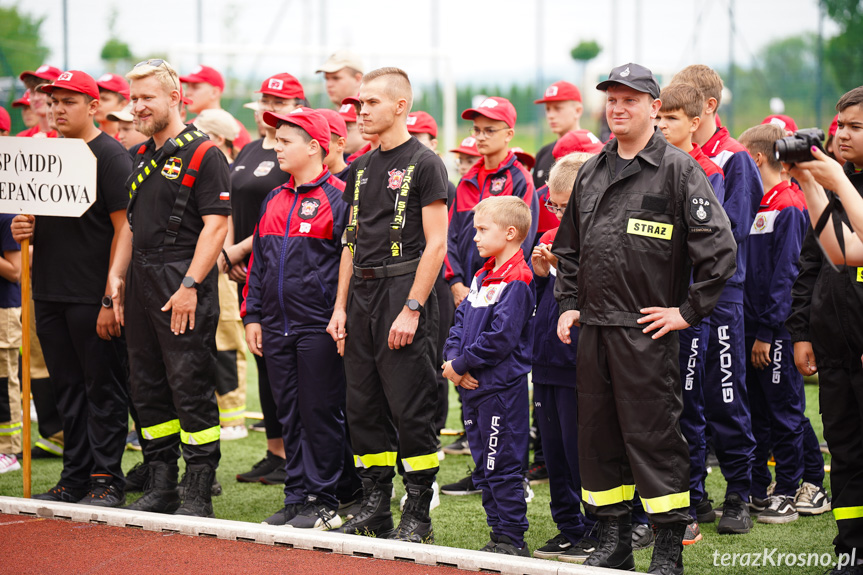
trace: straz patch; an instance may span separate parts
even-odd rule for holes
[[[673,224],[668,224],[629,218],[626,232],[630,234],[666,240],[671,240],[673,231]]]
[[[696,197],[691,199],[690,212],[694,220],[700,223],[704,223],[711,219],[711,210],[710,201],[704,198]]]
[[[271,161],[262,161],[253,172],[254,176],[259,177],[267,176],[275,165],[275,162]]]
[[[389,170],[388,174],[389,178],[387,187],[394,190],[398,190],[401,186],[402,181],[407,170]]]
[[[301,203],[298,212],[298,214],[301,219],[308,220],[314,218],[317,214],[321,204],[320,200],[313,198],[304,198]]]
[[[858,267],[857,270],[856,280],[859,282],[863,283],[863,267]]]
[[[501,178],[496,178],[491,180],[491,184],[490,191],[493,194],[498,194],[502,192],[504,188],[506,181],[506,176]]]
[[[175,157],[170,157],[165,163],[161,171],[161,175],[170,180],[177,179],[181,172],[183,164],[182,159]]]

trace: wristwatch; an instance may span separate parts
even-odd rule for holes
[[[186,288],[193,289],[199,289],[200,284],[195,281],[193,277],[189,276],[185,276],[182,281],[182,286]]]
[[[422,311],[423,307],[418,300],[414,299],[408,299],[405,304],[410,311]]]
[[[111,296],[107,295],[104,295],[101,301],[101,304],[103,308],[109,309],[113,307],[113,301]]]

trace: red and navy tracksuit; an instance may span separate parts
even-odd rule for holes
[[[454,370],[462,375],[468,372],[480,383],[476,390],[462,390],[465,429],[476,468],[473,474],[474,483],[482,492],[482,502],[487,515],[487,522],[495,536],[507,535],[518,548],[524,547],[524,534],[528,527],[524,494],[522,461],[529,439],[529,404],[527,374],[531,371],[532,337],[531,318],[534,312],[536,298],[532,272],[526,263],[522,251],[518,252],[494,272],[495,259],[491,257],[473,279],[469,295],[460,305],[444,351]]]
[[[688,442],[690,458],[690,515],[696,517],[695,506],[705,497],[706,461],[706,425],[703,386],[706,365],[705,360],[710,330],[710,317],[708,316],[698,326],[690,327],[679,332],[680,341],[679,356],[682,385],[683,409],[680,421],[681,431]],[[690,154],[704,170],[720,203],[724,202],[725,196],[724,174],[721,168],[707,157],[699,146],[694,143]]]
[[[489,173],[482,184],[477,181],[484,161],[481,157],[477,162],[460,181],[456,189],[456,195],[449,212],[449,222],[445,268],[445,277],[450,286],[460,282],[465,285],[484,264],[474,244],[473,209],[481,200],[491,196],[514,196],[524,199],[531,209],[532,221],[530,229],[522,245],[525,259],[529,260],[534,243],[539,217],[539,205],[530,174],[510,150],[506,158],[498,167],[496,171]]]
[[[770,365],[764,369],[757,369],[749,362],[747,368],[747,383],[756,447],[753,468],[752,492],[755,497],[766,498],[766,490],[772,479],[767,463],[771,447],[776,463],[776,481],[775,494],[794,496],[804,475],[804,438],[811,426],[805,414],[805,396],[803,378],[796,368],[789,334],[784,324],[791,311],[791,290],[799,272],[799,257],[809,222],[803,192],[793,183],[783,181],[765,193],[751,230],[747,244],[749,273],[745,285],[746,350],[751,350],[756,339],[770,344]],[[823,466],[819,465],[823,477]]]
[[[296,187],[293,178],[270,193],[262,204],[260,220],[255,231],[242,312],[244,324],[259,323],[262,329],[262,346],[282,431],[286,456],[285,504],[303,504],[310,495],[331,508],[337,508],[336,487],[344,470],[353,472],[352,455],[345,432],[345,407],[346,387],[343,361],[326,329],[332,314],[336,295],[344,229],[348,222],[350,206],[342,200],[345,184],[325,168],[315,180]]]
[[[731,223],[733,236],[738,244],[736,273],[728,281],[717,304],[710,317],[710,329],[706,359],[706,371],[703,389],[705,413],[711,440],[727,484],[726,494],[737,493],[747,502],[750,492],[752,461],[755,446],[746,389],[747,351],[745,347],[743,297],[747,263],[747,250],[743,249],[763,195],[763,190],[759,171],[746,149],[729,135],[725,127],[719,129],[702,147],[704,153],[723,170],[725,178],[725,197],[722,204]]]
[[[578,327],[571,329],[572,344],[564,344],[557,336],[559,309],[554,296],[556,269],[552,267],[547,278],[534,274],[537,296],[536,311],[532,321],[533,331],[532,370],[534,417],[539,430],[549,478],[551,516],[560,531],[574,545],[589,532],[595,521],[586,517],[581,510],[581,482],[578,458],[578,434],[576,382],[576,355]],[[552,246],[558,227],[544,233],[538,243]]]

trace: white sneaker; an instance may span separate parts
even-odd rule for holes
[[[792,522],[797,520],[799,516],[792,497],[783,495],[773,495],[769,497],[769,504],[767,508],[759,514],[757,520],[760,523],[775,524],[782,524]]]
[[[17,459],[16,455],[6,454],[0,454],[0,474],[12,471],[16,471],[21,469],[21,466]]]
[[[433,492],[433,496],[431,500],[430,505],[429,512],[440,506],[440,489],[439,485],[436,480],[432,486]],[[400,511],[404,511],[407,499],[407,494],[404,494],[400,501]]]
[[[220,441],[225,441],[236,440],[248,437],[248,429],[243,425],[233,426],[221,427]]]
[[[797,491],[794,500],[799,514],[807,516],[822,514],[831,509],[831,501],[823,487],[819,487],[809,482],[804,482]]]

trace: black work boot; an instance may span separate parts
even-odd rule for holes
[[[392,483],[377,483],[373,478],[363,477],[362,481],[363,487],[363,496],[361,508],[354,516],[335,531],[343,533],[370,536],[381,538],[388,538],[394,527],[390,505]]]
[[[153,461],[148,464],[149,478],[144,495],[125,509],[138,511],[145,511],[172,514],[180,507],[180,499],[178,493],[178,465],[159,461]]]
[[[632,529],[630,516],[616,518],[601,518],[598,523],[599,529],[598,537],[599,541],[594,552],[586,560],[583,565],[630,571],[635,571],[634,557],[632,551]]]
[[[215,518],[211,498],[212,486],[216,471],[206,464],[187,465],[185,476],[186,483],[183,502],[174,514],[179,515]]]
[[[433,494],[433,488],[422,485],[406,484],[407,498],[400,522],[394,533],[388,538],[396,540],[418,543],[434,543],[434,536],[431,519],[429,515],[430,505]]]
[[[657,526],[656,537],[652,559],[648,572],[663,575],[683,575],[684,571],[682,558],[683,540],[687,525],[683,523],[665,525]]]

